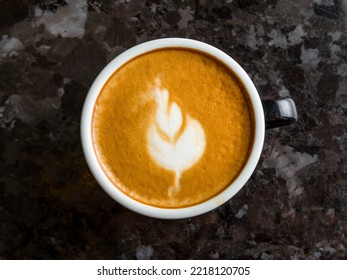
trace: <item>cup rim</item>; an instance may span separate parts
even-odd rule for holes
[[[91,172],[98,183],[110,197],[120,204],[129,209],[140,214],[154,218],[169,219],[176,219],[187,218],[200,215],[208,212],[220,206],[232,198],[235,194],[239,192],[249,179],[255,169],[260,157],[263,147],[265,132],[265,122],[262,104],[256,88],[248,75],[242,67],[231,57],[219,49],[213,46],[197,40],[182,38],[163,38],[149,41],[142,43],[131,48],[122,53],[108,63],[99,74],[94,81],[86,97],[82,111],[80,128],[82,149],[84,153],[87,164]],[[184,48],[196,50],[200,52],[205,53],[219,60],[232,70],[242,82],[248,94],[250,102],[252,106],[254,117],[254,142],[246,164],[236,179],[221,192],[208,200],[196,205],[179,208],[161,208],[145,204],[126,195],[111,182],[102,169],[96,156],[92,139],[92,133],[91,128],[93,111],[96,100],[103,86],[114,72],[120,67],[128,61],[142,54],[159,49],[165,48]]]

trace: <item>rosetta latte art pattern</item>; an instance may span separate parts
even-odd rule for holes
[[[100,165],[114,186],[128,196],[147,205],[168,209],[188,207],[201,203],[223,192],[239,175],[248,159],[253,143],[254,126],[251,105],[248,101],[247,93],[242,84],[230,69],[212,57],[190,49],[165,48],[141,55],[126,63],[109,78],[99,95],[94,109],[92,129],[94,146]]]
[[[175,177],[174,184],[169,187],[168,193],[171,195],[180,188],[180,178],[183,172],[191,167],[198,162],[204,152],[206,144],[205,133],[202,125],[188,114],[185,115],[185,120],[179,105],[175,102],[169,103],[169,90],[160,87],[160,81],[157,80],[156,85],[152,90],[157,106],[154,122],[150,124],[147,137],[148,143],[148,151],[157,164],[162,167],[175,173]]]

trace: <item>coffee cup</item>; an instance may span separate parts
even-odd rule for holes
[[[146,42],[131,48],[118,56],[107,65],[96,78],[89,91],[84,104],[81,119],[81,138],[83,151],[88,165],[93,175],[101,187],[118,203],[135,212],[155,218],[174,219],[193,217],[211,211],[231,199],[246,183],[255,169],[263,148],[265,129],[291,124],[298,119],[294,101],[290,98],[261,101],[256,88],[244,69],[233,59],[222,51],[208,44],[195,40],[179,38],[166,38]]]

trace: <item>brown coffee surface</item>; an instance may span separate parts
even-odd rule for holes
[[[92,123],[93,144],[99,161],[104,171],[116,187],[129,196],[146,204],[167,208],[187,207],[205,201],[223,191],[238,175],[247,161],[253,141],[254,122],[247,95],[241,82],[225,65],[209,56],[192,50],[184,49],[161,49],[135,58],[116,71],[107,82],[100,93],[95,106]],[[204,135],[204,148],[200,145],[192,165],[180,170],[179,183],[175,185],[176,171],[158,162],[148,148],[150,144],[149,129],[152,125],[158,133],[157,138],[169,148],[174,147],[180,140],[185,145],[183,134],[189,129],[188,123],[191,119],[200,124]],[[155,90],[161,94],[167,90],[169,98],[169,105],[176,104],[179,110],[177,115],[182,117],[182,124],[173,129],[176,133],[170,138],[169,134],[162,130],[156,116],[159,106],[155,96]],[[190,133],[192,141],[185,141],[190,145],[198,145],[195,141],[199,134],[197,128]],[[170,121],[174,110],[169,106],[166,111],[168,119],[164,119],[172,129]],[[162,149],[155,142],[154,149]],[[177,155],[177,160],[182,160],[181,155]],[[157,158],[161,156],[159,150]]]

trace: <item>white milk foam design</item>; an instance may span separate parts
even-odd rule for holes
[[[157,79],[156,86],[151,90],[157,104],[157,108],[154,123],[150,123],[147,136],[149,153],[158,165],[175,173],[175,178],[174,185],[169,188],[169,195],[171,195],[180,188],[180,178],[183,172],[193,166],[201,157],[204,152],[206,144],[205,133],[201,124],[195,119],[186,114],[186,120],[184,128],[182,132],[183,118],[181,109],[174,101],[170,106],[169,101],[169,91],[160,87],[160,83]]]

